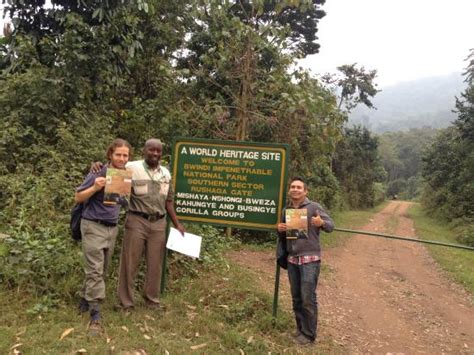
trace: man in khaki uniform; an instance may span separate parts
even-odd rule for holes
[[[176,215],[173,204],[174,194],[172,189],[170,172],[164,167],[160,166],[160,161],[162,154],[162,142],[158,139],[148,139],[144,147],[144,160],[129,162],[127,168],[133,170],[132,185],[132,191],[129,209],[125,225],[125,231],[122,248],[118,289],[118,296],[121,307],[125,310],[133,308],[134,304],[133,292],[134,288],[134,280],[141,257],[144,251],[146,263],[146,276],[143,291],[143,296],[147,305],[158,309],[161,308],[159,298],[163,259],[165,254],[166,231],[166,215],[168,214],[174,225],[183,235],[185,230]]]

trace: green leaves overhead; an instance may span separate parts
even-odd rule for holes
[[[277,1],[235,1],[231,9],[231,13],[255,28],[267,28],[265,35],[270,36],[274,36],[276,32],[285,33],[285,37],[280,42],[281,47],[287,48],[298,58],[303,58],[308,55],[318,53],[319,46],[316,42],[317,38],[316,34],[318,30],[317,26],[320,20],[325,16],[325,12],[321,10],[321,5],[325,4],[325,0],[287,0]]]
[[[347,113],[349,112],[358,105],[362,104],[370,108],[375,108],[370,100],[373,97],[379,92],[376,87],[375,79],[377,74],[377,70],[371,70],[367,71],[364,67],[357,68],[357,62],[349,65],[344,65],[337,68],[340,73],[334,74],[328,74],[323,77],[324,82],[330,85],[336,85],[335,91],[339,91],[339,99],[338,108],[341,109],[343,104]]]

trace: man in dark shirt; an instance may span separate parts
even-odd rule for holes
[[[84,203],[81,222],[82,248],[85,260],[85,280],[83,290],[83,296],[80,307],[81,311],[90,310],[90,318],[89,331],[93,336],[101,332],[99,303],[105,298],[105,275],[112,256],[118,229],[117,224],[119,215],[120,205],[104,204],[104,189],[106,181],[107,168],[124,169],[129,158],[131,147],[129,143],[122,139],[116,139],[107,149],[108,164],[103,166],[99,173],[89,173],[82,184],[76,189],[75,198],[76,203]]]
[[[287,265],[292,297],[293,308],[295,316],[297,329],[294,335],[294,339],[297,344],[304,345],[313,343],[317,335],[317,329],[318,309],[316,289],[320,271],[321,263],[320,230],[331,232],[334,227],[333,221],[318,203],[311,201],[307,198],[308,190],[306,183],[301,177],[296,177],[291,180],[288,194],[289,198],[289,203],[283,212],[282,221],[277,227],[281,244],[285,245],[287,256]],[[300,230],[291,228],[286,218],[288,209],[306,210],[294,214],[301,218],[306,218],[305,227]]]

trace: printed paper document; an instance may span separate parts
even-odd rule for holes
[[[173,250],[191,257],[195,258],[199,258],[200,254],[201,245],[202,237],[200,236],[189,233],[185,233],[184,237],[178,230],[174,228],[170,228],[170,232],[167,243],[166,247],[171,250]]]

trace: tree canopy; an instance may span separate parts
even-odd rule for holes
[[[465,80],[468,85],[466,89],[456,101],[456,109],[458,117],[452,126],[441,132],[423,157],[423,176],[426,183],[426,187],[423,197],[424,204],[431,212],[448,221],[455,219],[464,219],[472,223],[474,216],[474,126],[474,50],[471,50],[468,60],[468,64],[465,74]]]
[[[67,222],[75,188],[88,170],[91,161],[104,160],[105,147],[115,137],[126,138],[138,152],[148,137],[160,137],[165,143],[163,162],[169,162],[173,137],[180,136],[287,143],[292,147],[291,174],[305,175],[313,188],[314,198],[333,209],[341,204],[340,186],[331,168],[331,160],[347,117],[337,106],[337,99],[330,87],[294,65],[297,59],[318,52],[317,33],[319,21],[325,16],[321,8],[324,0],[270,1],[141,1],[51,1],[47,7],[45,1],[17,1],[8,1],[5,8],[12,20],[13,30],[0,39],[0,51],[0,232],[11,236],[6,254],[0,256],[0,278],[10,285],[44,285],[32,288],[40,293],[59,287],[74,292],[65,284],[51,285],[48,281],[74,269],[77,261],[67,253]],[[21,260],[25,260],[36,268],[17,275]],[[42,246],[35,249],[23,247],[32,244]],[[47,253],[52,247],[57,253]]]

